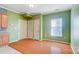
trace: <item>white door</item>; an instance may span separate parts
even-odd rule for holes
[[[27,38],[27,21],[25,20],[19,20],[18,23],[18,40],[25,38]]]
[[[34,22],[34,39],[35,39],[39,40],[40,30],[40,19],[35,19]]]
[[[33,31],[34,33],[33,28],[34,28],[33,25],[34,25],[33,20],[28,20],[28,29],[27,34],[28,32],[28,38],[33,38]]]

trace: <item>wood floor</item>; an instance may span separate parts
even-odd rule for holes
[[[29,39],[22,39],[22,40],[15,42],[12,43],[8,46],[12,46],[10,47],[14,48],[24,54],[73,54],[72,50],[70,46],[70,45],[65,44],[61,43],[59,43],[52,41],[41,41]]]

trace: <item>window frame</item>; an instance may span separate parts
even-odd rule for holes
[[[52,25],[52,21],[53,19],[55,23],[56,20],[56,23],[53,24],[59,23],[59,25],[58,24],[53,26],[51,25],[51,30],[50,28],[51,33],[50,31],[51,36],[60,37],[64,36],[63,35],[63,32],[62,34],[63,31],[62,30],[63,26],[62,28],[63,24],[62,26],[63,21],[61,17],[59,18],[54,18],[52,19],[50,25],[51,23]],[[59,34],[53,33],[52,35],[52,28],[54,32],[54,30],[56,30],[56,28],[60,27],[59,28],[61,29],[57,31],[62,31],[58,33],[61,33]],[[54,28],[54,29],[53,29],[53,28]]]

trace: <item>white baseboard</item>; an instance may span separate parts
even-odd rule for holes
[[[74,54],[76,54],[72,45],[71,46],[72,50]]]

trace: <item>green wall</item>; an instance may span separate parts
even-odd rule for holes
[[[70,15],[71,11],[69,10],[70,11],[66,11],[55,13],[50,14],[46,15],[43,16],[43,39],[47,39],[56,40],[63,41],[69,43],[70,43]],[[50,24],[52,19],[55,18],[59,18],[57,17],[62,17],[63,21],[63,25],[62,32],[63,36],[61,37],[57,37],[53,36],[53,38],[50,34],[51,30],[50,29]]]
[[[0,8],[0,13],[3,13],[8,15],[8,28],[6,29],[0,29],[0,33],[7,33],[11,36],[9,37],[10,39],[9,38],[10,42],[14,42],[14,41],[18,40],[18,29],[19,31],[18,26],[18,22],[21,18],[19,14],[6,10],[2,8]]]
[[[78,6],[74,6],[71,11],[71,44],[75,52],[75,53],[79,53],[79,4]]]
[[[19,25],[18,24],[20,23],[18,23],[20,19],[21,19],[19,14],[9,11],[7,11],[8,19],[8,29],[7,30],[10,35],[10,42],[14,42],[14,41],[18,40],[18,35],[19,27],[18,29]]]

